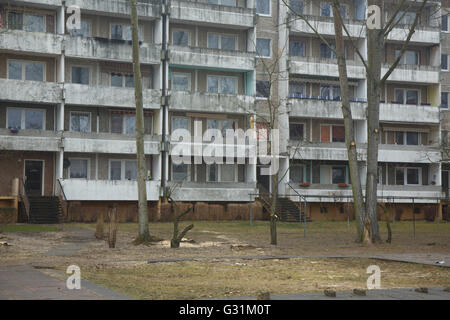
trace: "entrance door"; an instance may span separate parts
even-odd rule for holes
[[[43,165],[44,161],[40,160],[25,160],[25,186],[27,194],[33,196],[42,196],[43,192]]]
[[[257,168],[257,181],[258,185],[261,185],[265,190],[270,192],[271,188],[271,176],[269,175],[262,175],[261,172],[261,168],[264,166],[258,165]],[[267,167],[268,169],[268,165],[263,167]]]

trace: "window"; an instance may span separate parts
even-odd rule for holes
[[[172,32],[172,43],[173,45],[184,46],[189,46],[190,42],[189,32],[182,30],[176,30]]]
[[[111,86],[115,87],[119,87],[134,88],[134,76],[130,74],[111,73]]]
[[[232,50],[236,50],[236,36],[232,35],[228,35],[212,33],[208,33],[207,40],[207,47],[213,49]]]
[[[297,41],[291,40],[289,44],[289,49],[291,57],[292,56],[305,56],[305,43],[302,41]]]
[[[335,52],[331,50],[331,48],[325,44],[323,42],[320,46],[320,57],[326,59],[335,59],[337,58]],[[333,43],[332,45],[331,45],[335,51],[336,49],[336,47]]]
[[[332,169],[332,184],[335,184],[346,183],[346,167],[340,166],[333,166]]]
[[[70,115],[70,131],[81,132],[89,132],[91,131],[90,124],[90,113],[82,112],[71,112]]]
[[[300,183],[304,182],[304,167],[300,165],[294,165],[290,167],[289,172],[290,180],[295,183]]]
[[[126,134],[136,134],[136,117],[134,113],[132,114],[112,113],[111,116],[111,133]]]
[[[342,125],[321,125],[321,142],[345,142],[345,127]]]
[[[13,60],[8,60],[8,79],[24,80],[37,81],[45,81],[44,72],[44,63],[32,62]]]
[[[304,83],[294,82],[296,81],[291,81],[289,84],[289,97],[294,98],[302,98],[306,96],[306,87]]]
[[[378,166],[377,171],[377,183],[378,185],[382,185],[384,184],[383,181],[384,180],[383,177],[383,170],[381,166]]]
[[[396,185],[422,185],[422,169],[420,168],[401,167],[401,168],[395,168]]]
[[[449,31],[448,26],[448,17],[447,15],[443,15],[442,17],[441,28],[442,31],[447,32]]]
[[[132,39],[132,35],[131,26],[126,24],[111,24],[110,27],[110,31],[111,39],[120,40],[124,40],[131,41]],[[142,38],[142,29],[140,26],[138,29],[138,38],[141,42]]]
[[[227,130],[235,130],[236,126],[236,121],[231,119],[219,120],[211,119],[207,119],[207,129],[217,129],[221,131],[222,135],[222,136],[225,140],[226,136]]]
[[[395,103],[406,104],[414,105],[418,105],[420,99],[419,94],[419,90],[398,89],[394,89],[395,100],[396,98]]]
[[[189,131],[190,127],[189,118],[181,117],[172,117],[172,133],[177,129],[185,129]]]
[[[234,164],[210,164],[212,165],[207,165],[207,182],[237,182],[237,166]]]
[[[256,83],[256,97],[259,98],[268,98],[270,95],[270,81],[261,80],[257,80]]]
[[[72,67],[72,83],[87,85],[89,84],[89,68],[85,67]]]
[[[191,78],[190,74],[174,73],[172,73],[172,87],[171,87],[173,91],[191,91]]]
[[[207,76],[207,91],[211,93],[232,94],[236,94],[237,92],[237,78],[228,76]]]
[[[348,9],[349,11],[348,5],[342,4],[340,6],[340,14],[343,19],[347,19],[348,17]]]
[[[441,57],[441,70],[446,71],[448,71],[448,55],[444,54],[442,54]]]
[[[320,16],[325,17],[333,17],[333,13],[332,11],[331,4],[329,3],[324,3],[324,2],[320,4]]]
[[[32,109],[7,108],[7,128],[13,128],[25,130],[44,130],[45,126],[45,110]]]
[[[173,181],[189,181],[189,168],[188,164],[176,164],[172,163],[172,173],[171,177]]]
[[[411,12],[399,11],[396,16],[396,23],[398,23],[400,25],[411,25],[413,24],[416,17],[416,12]]]
[[[271,14],[271,0],[256,0],[256,12],[257,14],[270,16]]]
[[[208,0],[208,3],[211,4],[227,6],[236,6],[236,0]]]
[[[449,93],[447,92],[442,92],[441,95],[441,108],[443,108],[447,109],[448,107],[448,99]]]
[[[302,123],[290,123],[289,126],[290,140],[300,141],[304,140],[304,124]]]
[[[406,50],[404,54],[400,60],[400,64],[409,65],[419,65],[419,52],[417,51]],[[401,50],[395,50],[395,57],[397,58],[400,54]]]
[[[290,0],[290,6],[292,10],[295,13],[299,14],[303,14],[304,12],[304,5],[305,7],[304,1],[300,0]]]
[[[340,100],[341,96],[340,86],[334,86],[329,85],[325,86],[321,86],[320,89],[320,95],[321,99],[332,100]]]
[[[110,160],[109,165],[110,163],[110,180],[137,180],[137,161],[135,160]]]
[[[401,145],[418,145],[420,144],[421,136],[419,132],[414,132],[410,131],[404,132],[400,131],[396,131],[394,134],[394,139],[396,144]]]
[[[89,163],[88,159],[68,159],[70,160],[69,173],[69,178],[72,179],[87,179],[88,177]]]
[[[89,37],[90,35],[90,26],[89,22],[85,20],[81,20],[80,29],[72,29],[71,34],[73,36],[85,37]]]
[[[46,30],[45,15],[31,14],[25,13],[9,12],[8,17],[8,28],[15,30],[23,30],[31,32],[45,32]]]
[[[271,39],[269,39],[257,38],[256,43],[256,53],[258,57],[271,57]]]

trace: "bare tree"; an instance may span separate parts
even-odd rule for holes
[[[138,204],[138,211],[139,229],[138,236],[133,243],[137,244],[146,243],[151,241],[151,238],[149,230],[147,197],[146,185],[147,175],[144,146],[144,119],[143,104],[142,83],[142,79],[140,66],[139,49],[138,22],[137,7],[137,0],[130,0],[131,16],[131,20],[133,55],[134,84],[135,88],[136,118],[136,139],[137,161]]]

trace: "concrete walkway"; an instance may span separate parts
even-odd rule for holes
[[[103,287],[82,279],[80,290],[71,290],[67,289],[65,279],[63,275],[56,277],[51,276],[39,270],[27,265],[19,266],[0,266],[0,300],[128,300],[132,298]]]

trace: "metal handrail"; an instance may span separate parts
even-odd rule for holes
[[[305,196],[300,194],[299,192],[298,194],[298,191],[292,187],[292,185],[288,182],[287,184],[296,194],[300,198],[306,203],[307,203],[307,200]]]
[[[57,179],[60,191],[58,196],[59,197],[61,202],[61,196],[63,197],[62,201],[64,201],[66,206],[65,215],[67,217],[68,217],[69,211],[69,201],[68,203],[67,198],[61,183],[60,179],[59,178]]]
[[[28,196],[26,192],[26,188],[24,179],[22,177],[20,180],[21,183],[20,184],[19,192],[23,203],[25,208],[25,212],[27,217],[27,222],[29,221],[30,217],[30,204]]]

